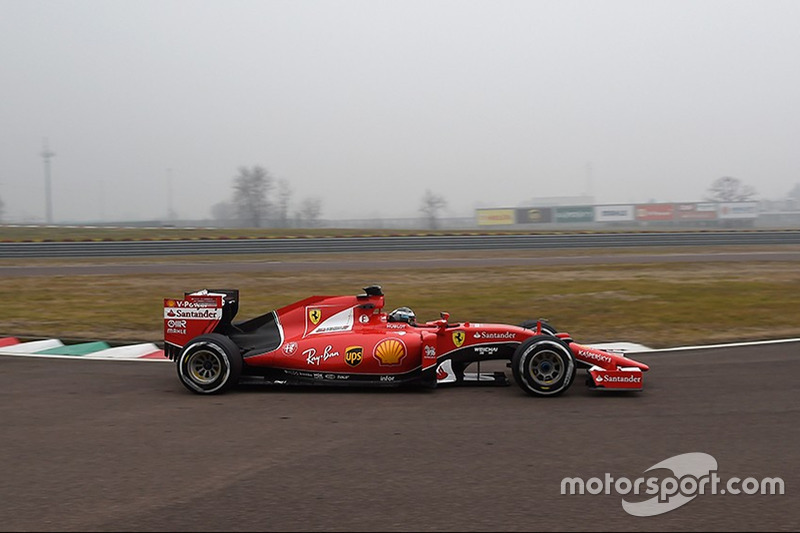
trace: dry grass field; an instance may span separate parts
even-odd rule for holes
[[[3,303],[0,318],[0,334],[27,338],[98,339],[124,342],[161,340],[162,298],[181,296],[184,291],[206,288],[238,288],[241,292],[239,319],[248,318],[313,294],[354,294],[370,283],[383,285],[388,309],[403,305],[413,307],[422,321],[436,318],[441,310],[449,312],[453,321],[518,323],[527,319],[544,318],[583,342],[632,341],[655,347],[734,341],[800,337],[800,265],[793,261],[725,261],[585,264],[579,258],[600,254],[622,255],[642,253],[642,249],[507,252],[508,256],[544,255],[576,258],[569,266],[467,266],[457,263],[459,258],[482,256],[482,252],[413,253],[415,259],[427,260],[425,268],[411,270],[392,266],[392,259],[411,257],[406,253],[346,254],[347,267],[322,270],[302,266],[334,259],[341,261],[343,255],[217,256],[212,258],[54,259],[20,260],[0,259],[0,275],[5,267],[97,265],[150,265],[151,272],[138,274],[30,275],[20,271],[0,277],[0,297]],[[209,273],[158,273],[159,265],[176,264],[214,264],[217,271]],[[224,265],[249,261],[256,264],[254,272],[225,272]],[[686,247],[678,249],[646,249],[647,253],[676,254],[703,251]],[[289,268],[279,271],[258,268],[259,264],[285,262]],[[385,262],[383,267],[359,268],[359,260]],[[751,251],[753,247],[733,251]]]

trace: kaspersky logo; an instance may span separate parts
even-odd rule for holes
[[[463,344],[465,340],[465,333],[462,331],[455,331],[457,332],[453,332],[452,336],[453,342],[456,347],[461,347]]]
[[[611,363],[613,358],[591,351],[582,349],[578,351],[578,356],[599,361],[606,363]]]
[[[309,309],[308,314],[309,319],[315,326],[319,323],[322,314],[320,309],[316,308],[312,308],[314,309]]]

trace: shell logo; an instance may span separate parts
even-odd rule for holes
[[[398,365],[406,355],[407,351],[403,342],[398,339],[384,339],[376,345],[374,350],[373,355],[378,361],[381,366],[391,366]]]

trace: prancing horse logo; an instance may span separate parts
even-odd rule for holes
[[[321,317],[321,313],[320,309],[310,309],[308,313],[309,318],[311,322],[316,326],[319,322]]]
[[[461,331],[457,331],[452,333],[453,343],[454,343],[456,347],[461,347],[464,342],[465,338],[465,333]]]

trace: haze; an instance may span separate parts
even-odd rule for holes
[[[55,222],[153,219],[166,218],[170,204],[180,219],[209,219],[212,204],[229,199],[238,167],[260,165],[292,185],[294,206],[307,197],[322,199],[322,219],[417,216],[426,188],[446,198],[445,216],[471,216],[475,207],[516,207],[541,197],[592,195],[597,203],[701,201],[713,179],[731,175],[756,188],[759,199],[782,199],[800,180],[800,30],[800,1],[596,1],[411,1],[57,0],[0,0],[0,193],[7,222],[42,222],[45,218],[43,140],[56,155],[52,160],[53,213]]]

